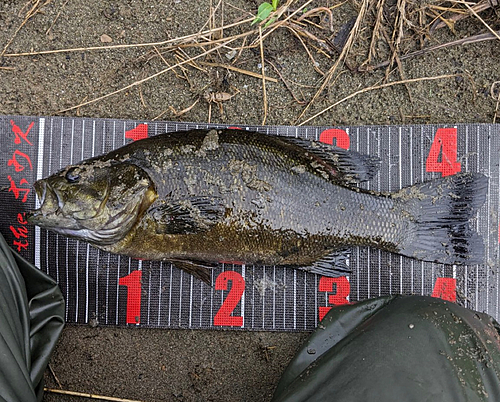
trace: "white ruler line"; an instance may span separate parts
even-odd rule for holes
[[[403,186],[403,182],[402,161],[402,129],[400,126],[398,131],[399,137],[398,146],[398,150],[399,158],[398,156],[399,174],[399,188],[400,190]],[[400,271],[400,293],[403,293],[403,258],[401,255],[399,259]],[[370,269],[368,269],[368,272],[370,272]]]
[[[498,185],[496,193],[497,197],[497,220],[496,224],[497,226],[496,230],[500,231],[500,223],[498,222],[500,219],[500,165],[497,172],[498,176]],[[498,321],[499,317],[500,292],[500,283],[499,278],[500,274],[496,271],[496,288],[497,292],[496,303],[496,312],[495,317]],[[498,264],[500,260],[500,248],[498,243],[500,240],[500,233],[496,232],[497,236],[496,241],[497,242],[496,247],[497,252],[496,254],[497,270],[499,269]],[[498,138],[498,133],[496,133],[495,137]]]
[[[86,248],[85,269],[85,323],[88,323],[89,297],[89,243],[84,243]],[[85,120],[83,120],[82,123],[81,142],[80,146],[81,150],[81,154],[79,159],[82,160],[85,158],[84,152],[85,136]],[[78,275],[78,266],[77,268],[77,277]],[[77,291],[79,290],[77,285]]]
[[[106,284],[105,297],[106,303],[105,316],[105,320],[106,324],[108,324],[109,314],[109,283],[110,263],[110,259],[111,255],[108,253],[107,263],[106,276]]]
[[[75,266],[74,271],[76,274],[76,287],[75,285],[76,294],[75,299],[76,297],[75,316],[75,321],[78,322],[78,318],[79,298],[79,243],[77,240],[76,244],[75,259]]]
[[[378,250],[378,293],[379,297],[381,295],[382,283],[382,254],[380,250]],[[380,158],[381,156],[381,142],[380,138],[381,136],[380,131],[380,127],[378,127],[377,130],[376,138],[377,144],[377,154],[376,156]],[[376,190],[377,192],[381,192],[381,175],[380,171],[377,175]],[[384,267],[385,270],[388,267]]]
[[[255,269],[253,265],[252,266],[252,280],[253,284],[252,289],[252,301],[255,301]],[[253,302],[252,304],[251,302],[252,310],[252,314],[251,327],[254,328],[255,324],[255,302]]]
[[[275,329],[276,319],[275,320],[276,310],[276,291],[277,293],[276,284],[276,268],[274,265],[273,270],[273,280],[272,278],[273,284],[273,321],[272,328]]]
[[[189,293],[190,291],[189,300],[189,321],[188,325],[190,329],[192,325],[192,321],[193,309],[192,311],[193,303],[193,277],[194,276],[190,275],[190,288]]]
[[[66,289],[67,295],[65,296],[69,299],[70,292],[69,287],[69,263],[68,252],[69,246],[67,237],[65,240],[66,250],[65,254],[66,270]],[[66,312],[65,317],[66,315],[66,320],[68,320],[69,308],[69,303],[67,299],[66,301]]]
[[[158,299],[158,312],[157,323],[158,327],[160,325],[161,315],[161,300],[163,291],[162,280],[163,266],[163,262],[160,262],[159,273],[159,280]]]
[[[178,322],[178,326],[181,326],[182,321],[182,303],[183,285],[183,281],[182,283],[183,277],[183,270],[180,270],[179,290],[179,305]]]
[[[283,267],[283,328],[286,328],[286,285],[286,267]]]
[[[214,315],[213,314],[213,300],[215,284],[214,281],[214,269],[212,269],[210,275],[211,279],[210,281],[213,286],[210,287],[210,312],[209,316],[210,322],[213,322]]]
[[[39,123],[38,142],[38,152],[37,167],[36,180],[42,179],[43,175],[43,161],[44,145],[45,123],[45,118],[40,118],[38,122]],[[35,266],[40,269],[40,260],[41,244],[40,227],[35,225]],[[34,204],[36,209],[40,208],[40,204],[37,196]]]
[[[315,306],[314,307],[314,319],[315,327],[317,327],[318,323],[318,299],[318,275],[314,275],[315,280],[314,295]]]
[[[202,280],[200,283],[200,299],[199,318],[199,326],[202,327],[203,319],[202,321],[203,313],[204,298],[203,294],[204,284]],[[212,269],[211,271],[213,271]]]
[[[173,267],[171,263],[170,266],[170,273],[169,292],[169,298],[168,317],[168,324],[170,327],[171,323],[171,310],[172,292],[172,287]]]
[[[490,233],[491,235],[490,226],[491,197],[492,196],[491,189],[491,178],[488,181],[487,206],[487,214],[486,212],[487,220],[486,230],[487,236],[486,259],[486,263],[488,264],[490,260]],[[490,297],[490,277],[489,272],[486,267],[486,278],[487,282],[486,287],[486,301],[487,309],[486,311],[489,315]],[[491,126],[489,126],[488,133],[488,177],[491,177]]]
[[[90,247],[87,243],[86,248],[86,269],[85,274],[86,278],[85,287],[86,294],[85,305],[85,323],[88,323],[89,315],[89,301],[90,297],[89,292],[89,261],[90,251]]]
[[[297,309],[297,291],[296,293],[297,278],[296,273],[297,275],[297,271],[295,268],[293,271],[293,279],[294,277],[293,286],[293,295],[294,299],[293,304],[293,328],[296,329]]]
[[[244,291],[241,298],[241,315],[243,319],[243,323],[242,328],[246,327],[245,326],[245,294],[246,292]],[[245,264],[242,264],[241,267],[242,276],[244,281],[245,284],[246,282],[246,268]]]
[[[265,286],[262,286],[263,289],[261,297],[262,303],[262,328],[266,327],[265,326]],[[263,269],[263,273],[262,280],[265,285],[266,275],[266,268],[264,265]]]
[[[477,163],[476,170],[480,172],[481,166],[480,139],[479,135],[479,131],[480,130],[476,129],[476,147]],[[479,311],[480,307],[480,303],[479,296],[480,298],[479,289],[479,265],[476,265],[476,302],[475,311]],[[475,214],[477,215],[476,226],[477,231],[479,231],[481,227],[482,223],[482,219],[480,219],[479,211]],[[489,210],[488,213],[489,215]]]
[[[367,269],[367,297],[370,298],[371,296],[371,282],[370,273],[371,269]],[[370,257],[370,251],[368,248],[367,253],[366,263],[367,267],[369,267],[371,266]]]
[[[308,328],[307,327],[307,303],[305,302],[307,299],[307,274],[306,272],[302,272],[304,279],[304,292],[303,296],[304,304],[304,329]]]
[[[150,325],[150,319],[151,301],[151,275],[152,277],[151,270],[151,263],[150,263],[148,287],[148,301],[147,320],[147,324]]]
[[[117,271],[116,290],[116,300],[115,321],[116,325],[118,325],[119,319],[118,315],[119,309],[119,283],[120,273],[121,261],[121,257],[122,256],[118,255],[117,267]]]

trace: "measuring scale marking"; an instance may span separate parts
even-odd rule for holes
[[[332,280],[294,269],[223,264],[212,271],[212,283],[220,282],[220,287],[209,287],[165,262],[142,262],[100,251],[85,243],[53,234],[37,227],[28,227],[28,247],[19,249],[20,253],[58,281],[67,301],[66,316],[68,322],[85,324],[90,322],[102,325],[128,325],[167,328],[223,328],[288,331],[313,329],[331,306],[394,293],[435,295],[492,315],[498,319],[500,298],[498,271],[499,261],[498,234],[500,210],[499,196],[500,182],[498,158],[500,151],[500,125],[476,125],[450,126],[284,127],[241,127],[261,131],[270,135],[282,135],[320,140],[324,138],[363,153],[379,156],[382,160],[380,171],[371,182],[359,184],[363,188],[378,191],[394,191],[413,184],[461,171],[480,172],[490,177],[488,198],[473,224],[484,238],[486,255],[490,265],[460,266],[447,267],[442,264],[427,263],[373,249],[353,247],[348,263],[351,269],[349,276]],[[17,184],[24,178],[29,184],[56,171],[70,163],[112,150],[135,139],[168,131],[223,126],[170,122],[143,122],[123,120],[49,117],[0,116],[1,147],[0,162],[5,173],[0,179],[0,187],[12,188],[12,183],[6,180],[8,174]],[[18,216],[38,203],[32,190],[24,203],[11,191],[3,191],[0,196],[6,208],[0,229],[10,244],[16,249],[16,237],[12,227]],[[22,133],[27,133],[33,146],[26,148],[36,167],[34,171],[15,172],[8,163],[19,144],[15,143],[12,121]],[[33,130],[27,130],[33,122]]]

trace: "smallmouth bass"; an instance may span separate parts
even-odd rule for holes
[[[292,266],[331,276],[346,268],[344,261],[351,245],[370,246],[421,260],[452,264],[474,264],[484,262],[484,249],[481,237],[471,229],[469,221],[485,200],[488,182],[482,174],[463,173],[415,185],[390,194],[381,194],[359,189],[356,184],[370,179],[378,171],[379,159],[318,142],[230,129],[213,129],[168,133],[133,142],[111,152],[69,166],[34,184],[41,207],[28,213],[28,222],[58,233],[88,242],[99,249],[140,259],[168,261],[205,281],[209,280],[209,268],[221,261],[240,261],[247,264]]]

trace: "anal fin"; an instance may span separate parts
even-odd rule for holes
[[[351,249],[337,249],[332,251],[319,260],[315,262],[311,265],[306,267],[301,267],[301,269],[305,271],[323,276],[334,277],[342,276],[347,274],[351,272],[349,265],[347,263],[348,258],[349,260]]]

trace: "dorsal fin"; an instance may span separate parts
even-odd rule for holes
[[[379,170],[380,162],[379,158],[344,149],[331,145],[320,142],[291,137],[282,137],[284,141],[300,146],[306,150],[311,160],[311,165],[322,174],[326,173],[330,179],[339,184],[355,184],[361,182],[370,180]]]

